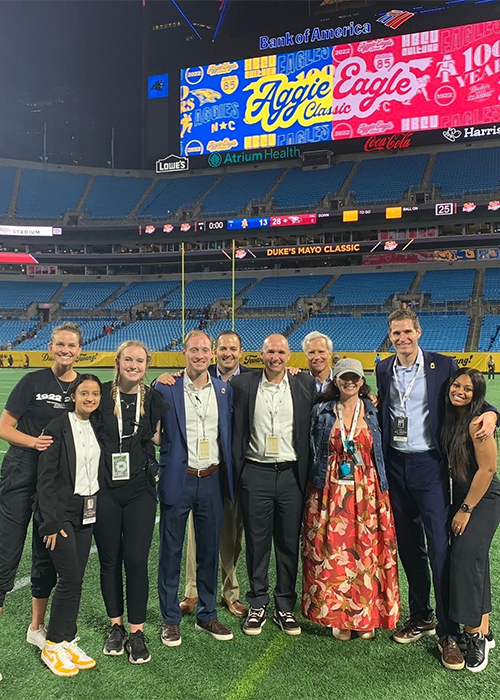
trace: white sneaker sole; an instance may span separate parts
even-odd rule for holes
[[[466,669],[471,672],[475,673],[480,672],[486,668],[488,664],[488,662],[489,648],[490,648],[488,643],[486,643],[485,648],[485,657],[483,661],[479,666],[475,667],[468,667],[466,663]]]
[[[139,665],[144,664],[150,661],[151,659],[151,655],[150,655],[145,659],[141,658],[137,659],[134,659],[129,653],[129,662],[135,665]]]
[[[261,634],[262,630],[263,627],[267,620],[266,621],[266,617],[259,628],[246,628],[244,625],[242,628],[243,633],[244,633],[249,636],[257,636]]]
[[[79,672],[79,671],[78,667],[68,673],[64,673],[56,670],[52,666],[48,660],[46,660],[43,656],[41,657],[43,662],[49,669],[53,674],[58,676],[61,677],[72,677],[76,676]]]
[[[434,628],[433,630],[423,631],[417,636],[411,637],[413,638],[405,639],[399,638],[394,635],[392,637],[393,641],[402,644],[408,644],[413,643],[419,640],[425,636],[432,636],[436,635],[436,631]]]
[[[222,635],[211,632],[208,630],[202,627],[197,623],[195,623],[195,630],[204,632],[208,634],[218,641],[229,641],[233,639],[233,635],[231,631],[228,635]]]
[[[106,650],[106,647],[104,647],[103,650],[103,654],[109,656],[119,656],[123,655],[124,652],[124,648],[123,648],[119,651],[113,650],[109,650],[111,651]]]
[[[177,639],[179,640],[168,641],[161,638],[162,643],[166,646],[169,647],[175,647],[180,646],[182,642],[182,638]]]
[[[279,620],[275,618],[273,618],[273,622],[286,634],[290,636],[297,636],[301,634],[301,627],[299,626],[298,628],[292,629],[288,629],[284,628]]]

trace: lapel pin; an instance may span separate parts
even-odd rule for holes
[[[436,363],[432,362],[430,364],[430,369],[435,369],[435,364]]]
[[[226,390],[223,386],[221,389],[221,393],[224,394],[225,394]]]

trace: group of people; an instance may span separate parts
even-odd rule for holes
[[[83,346],[79,327],[67,322],[54,330],[49,348],[55,361],[51,368],[29,374],[13,389],[0,420],[0,436],[11,444],[4,460],[0,485],[0,609],[13,585],[32,511],[34,515],[32,583],[33,609],[26,640],[40,647],[43,661],[56,675],[71,676],[96,664],[78,645],[77,620],[84,571],[94,533],[100,562],[101,590],[111,626],[102,652],[110,657],[127,653],[131,663],[145,663],[151,658],[143,633],[148,595],[148,555],[153,534],[157,499],[160,504],[158,588],[162,619],[161,640],[168,648],[181,645],[181,618],[196,611],[195,628],[222,642],[233,639],[233,631],[217,618],[219,559],[222,577],[221,604],[242,621],[244,635],[260,635],[271,606],[268,574],[273,544],[276,558],[273,622],[287,635],[299,636],[302,628],[295,612],[299,561],[302,555],[302,615],[316,624],[330,628],[336,640],[373,639],[378,628],[395,630],[400,616],[397,553],[408,580],[410,618],[391,638],[404,645],[437,633],[442,664],[450,670],[482,671],[495,641],[488,621],[491,605],[488,551],[500,518],[500,484],[496,476],[496,409],[485,402],[486,383],[481,372],[457,367],[453,359],[419,348],[421,329],[413,309],[400,309],[389,315],[389,336],[396,354],[376,363],[377,397],[370,392],[361,362],[345,356],[333,363],[332,340],[320,332],[309,333],[302,342],[309,372],[286,367],[291,355],[286,337],[272,333],[261,348],[262,371],[241,366],[242,340],[235,331],[222,332],[215,341],[202,329],[187,333],[182,351],[187,367],[176,375],[161,374],[149,388],[144,381],[150,356],[140,341],[128,341],[117,348],[114,380],[104,385],[92,374],[77,374],[72,368]],[[244,536],[249,591],[243,604],[236,570]],[[179,598],[182,553],[188,523],[185,596]],[[43,625],[48,599],[55,586],[49,624]],[[436,623],[430,601],[431,579],[434,590]],[[124,620],[126,599],[128,630]]]

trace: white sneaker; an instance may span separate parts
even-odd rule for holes
[[[32,630],[31,625],[29,625],[26,636],[26,641],[31,644],[38,647],[41,651],[44,649],[46,642],[46,637],[47,631],[46,627],[42,623],[36,631]]]
[[[77,637],[70,642],[63,642],[65,649],[66,649],[73,664],[80,670],[93,668],[96,664],[95,660],[87,655],[78,645],[79,637]]]
[[[77,675],[79,670],[73,662],[63,642],[55,644],[56,643],[47,642],[43,650],[41,656],[42,660],[53,673],[61,677],[71,677]]]

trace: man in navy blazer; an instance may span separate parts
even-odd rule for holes
[[[431,579],[428,566],[430,562],[436,605],[437,629],[442,663],[449,670],[458,670],[464,667],[464,660],[456,642],[460,627],[448,617],[449,589],[449,492],[447,467],[440,445],[440,433],[444,412],[444,399],[450,377],[458,367],[453,358],[422,350],[417,344],[422,332],[417,315],[410,309],[400,309],[391,313],[388,320],[390,337],[397,354],[376,364],[376,372],[379,401],[378,408],[391,502],[394,514],[399,553],[408,581],[410,618],[403,628],[393,635],[393,639],[402,644],[407,644],[437,632],[430,600]],[[483,424],[478,434],[480,440],[494,431],[496,421],[494,409],[478,418]]]
[[[210,376],[207,370],[213,355],[213,343],[211,337],[202,330],[188,332],[182,353],[186,359],[186,372],[171,386],[157,383],[156,388],[165,398],[169,406],[162,419],[162,440],[160,450],[160,475],[158,490],[161,511],[160,519],[159,595],[163,621],[161,637],[165,646],[177,646],[181,643],[180,626],[182,615],[179,604],[178,591],[185,527],[189,512],[193,512],[197,546],[197,580],[199,597],[195,629],[206,632],[220,641],[232,639],[232,632],[218,621],[216,609],[219,544],[225,496],[233,499],[232,420],[232,390],[230,385]]]

